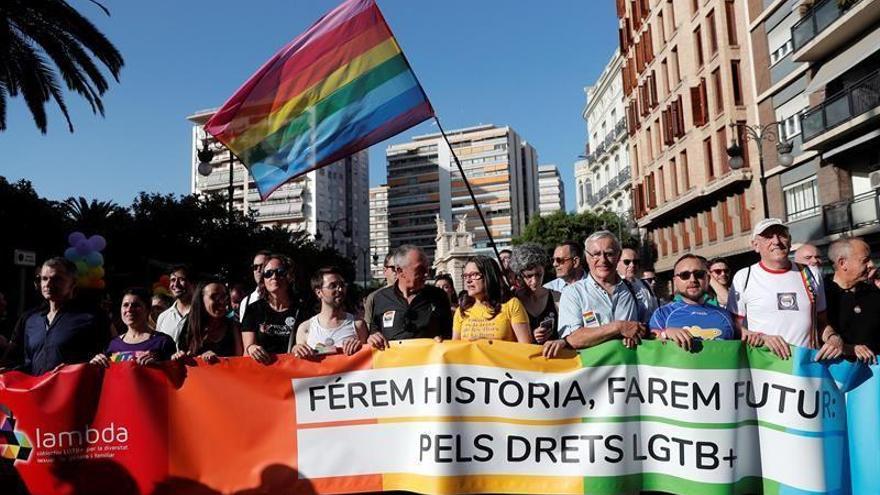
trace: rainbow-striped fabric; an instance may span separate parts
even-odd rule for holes
[[[300,175],[327,165],[405,130],[433,116],[433,109],[374,0],[348,0],[322,18],[277,53],[252,76],[206,123],[205,130],[229,148],[248,168],[263,200],[284,183]]]

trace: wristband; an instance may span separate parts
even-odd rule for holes
[[[571,345],[567,338],[569,336],[566,336],[562,338],[562,339],[565,345],[565,348],[574,350],[574,346]]]

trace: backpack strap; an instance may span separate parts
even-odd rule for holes
[[[808,266],[798,263],[796,265],[800,274],[806,290],[810,304],[811,314],[811,326],[809,338],[809,344],[811,348],[816,349],[820,348],[821,340],[819,335],[816,300],[817,296],[818,285],[812,272]]]

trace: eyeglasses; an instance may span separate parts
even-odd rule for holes
[[[639,259],[621,259],[623,260],[619,260],[626,266],[628,266],[631,264],[637,265],[641,264]]]
[[[393,265],[384,265],[384,268],[387,269],[393,269],[396,267]]]
[[[587,252],[588,256],[589,256],[593,259],[598,259],[602,257],[606,259],[613,259],[617,258],[618,254],[616,251],[601,251],[597,252]]]
[[[536,272],[523,272],[521,273],[521,277],[525,280],[532,279],[540,276],[540,272],[534,271]]]
[[[675,274],[679,279],[684,280],[690,280],[692,276],[698,279],[703,279],[707,275],[707,271],[703,270],[698,270],[694,271],[683,271]]]
[[[274,269],[265,270],[262,275],[264,279],[270,279],[276,276],[280,278],[280,277],[284,277],[287,273],[287,269],[283,268],[278,268]]]
[[[552,260],[553,264],[562,264],[569,260],[573,259],[573,257],[554,257]]]
[[[467,281],[472,280],[482,280],[483,278],[483,274],[479,272],[473,272],[469,273],[464,273],[462,276],[463,280]]]
[[[653,277],[646,277],[641,279],[643,282],[651,284],[655,282],[655,278]]]
[[[325,289],[333,291],[338,290],[342,290],[346,289],[347,285],[344,283],[334,283],[322,287],[322,289]]]
[[[252,271],[257,272],[261,271],[263,265],[261,264],[253,264],[252,267]]]
[[[724,274],[728,274],[730,273],[730,269],[726,268],[722,269],[712,269],[711,272],[716,275]]]

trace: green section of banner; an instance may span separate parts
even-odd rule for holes
[[[778,483],[756,477],[750,477],[744,478],[733,484],[724,484],[702,483],[674,476],[653,473],[608,477],[584,477],[584,495],[617,495],[623,493],[638,493],[642,491],[658,491],[677,494],[722,495],[734,495],[758,493],[769,495],[778,493]]]
[[[581,364],[586,367],[622,365],[639,365],[687,369],[727,369],[752,368],[791,374],[793,369],[792,360],[782,360],[765,348],[753,348],[739,341],[721,341],[705,346],[695,340],[695,351],[685,351],[672,342],[652,341],[643,341],[636,349],[628,349],[618,340],[580,351]]]

